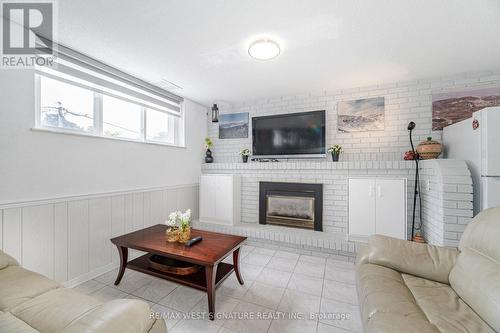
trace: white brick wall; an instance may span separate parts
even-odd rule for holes
[[[428,160],[421,162],[421,182],[422,206],[424,225],[424,237],[430,244],[456,247],[466,226],[471,220],[473,215],[472,204],[473,197],[472,190],[472,180],[470,172],[465,162],[458,160]]]
[[[400,82],[357,88],[340,90],[332,92],[307,93],[246,102],[233,105],[219,103],[221,114],[226,113],[249,112],[251,117],[274,114],[319,110],[323,109],[327,111],[327,145],[341,144],[344,148],[343,160],[400,160],[403,152],[408,150],[409,143],[406,129],[408,122],[412,120],[416,122],[415,139],[417,143],[430,135],[439,140],[441,139],[441,132],[432,132],[432,93],[438,93],[446,91],[496,86],[500,85],[500,70],[475,73],[467,73],[451,76],[405,82]],[[385,113],[386,125],[384,131],[380,131],[357,133],[337,133],[337,118],[336,109],[338,101],[357,99],[380,96],[385,97]],[[211,122],[208,116],[208,135],[215,141],[213,151],[216,162],[234,162],[239,161],[239,150],[243,148],[251,148],[251,133],[247,139],[218,139],[218,125]]]

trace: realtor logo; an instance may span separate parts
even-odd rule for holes
[[[44,2],[2,1],[1,5],[2,11],[2,40],[1,44],[2,48],[2,60],[1,64],[3,68],[22,67],[31,67],[35,65],[40,65],[42,66],[51,65],[53,60],[54,20],[54,3],[45,1]]]

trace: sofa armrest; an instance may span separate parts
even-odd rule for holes
[[[2,269],[8,266],[17,266],[19,265],[17,261],[12,257],[6,253],[0,250],[0,269]]]
[[[155,326],[155,332],[159,332],[158,328],[161,324],[156,323],[148,304],[142,301],[129,299],[117,299],[103,304],[82,316],[63,329],[61,333],[75,333],[79,332],[94,333],[142,333],[149,332],[153,325]],[[166,326],[165,328],[163,332],[166,332]]]
[[[355,263],[357,267],[358,265],[369,263],[369,257],[370,249],[368,245],[366,244],[360,244],[359,246],[358,244],[358,249]]]
[[[398,271],[438,282],[449,284],[449,275],[451,270],[455,264],[459,253],[457,249],[448,248],[407,241],[385,236],[375,235],[370,237],[369,244],[368,263],[387,267]]]

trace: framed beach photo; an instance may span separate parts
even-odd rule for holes
[[[223,114],[219,116],[219,139],[227,139],[248,138],[249,130],[249,113],[235,113],[231,114]]]
[[[374,98],[371,98],[348,101],[340,101],[337,106],[338,120],[338,132],[346,133],[353,132],[376,131],[380,131],[385,129],[385,102],[384,97],[378,97]]]

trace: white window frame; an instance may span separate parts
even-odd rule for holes
[[[147,107],[118,96],[110,95],[104,92],[99,92],[99,88],[93,91],[94,97],[93,109],[94,117],[94,122],[93,131],[87,132],[42,125],[41,120],[42,115],[41,108],[41,78],[42,76],[85,89],[92,90],[76,82],[63,78],[59,78],[52,75],[45,75],[42,73],[35,73],[35,103],[34,126],[32,130],[49,132],[106,139],[158,145],[182,148],[185,148],[185,110],[183,101],[179,103],[180,111],[178,115],[168,112],[163,113],[179,119],[177,128],[174,129],[174,143],[170,143],[154,140],[147,140]],[[111,97],[121,99],[127,102],[141,106],[141,139],[105,136],[103,132],[103,95],[108,95]],[[155,108],[154,111],[163,112]]]

